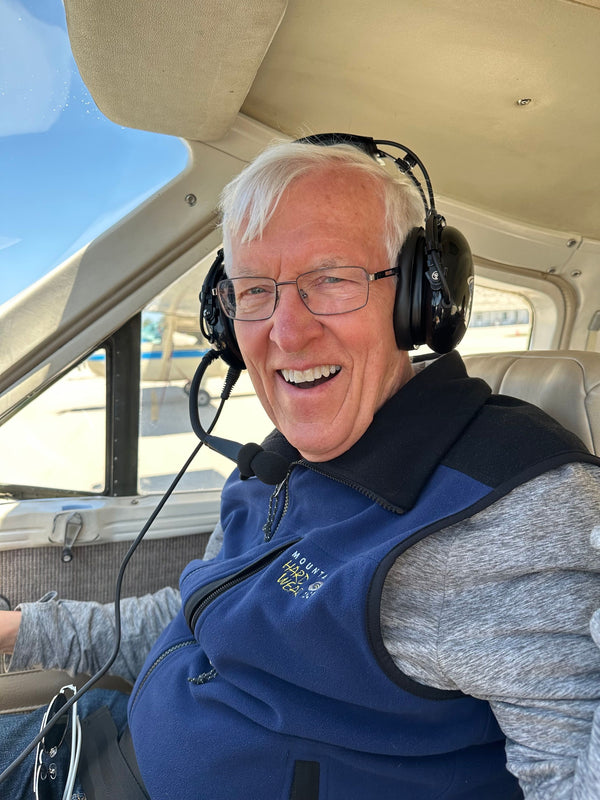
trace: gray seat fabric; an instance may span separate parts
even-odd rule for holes
[[[510,395],[537,405],[578,436],[594,454],[600,455],[600,353],[584,351],[522,351],[462,356],[470,375],[484,379],[491,387],[493,392]]]

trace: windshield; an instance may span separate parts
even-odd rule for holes
[[[0,305],[23,290],[100,234],[183,170],[188,160],[187,147],[177,138],[130,129],[112,123],[99,111],[81,79],[70,50],[62,0],[0,0],[0,262]]]

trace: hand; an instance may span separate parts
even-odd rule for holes
[[[13,652],[21,621],[21,611],[0,611],[0,653],[11,653]]]

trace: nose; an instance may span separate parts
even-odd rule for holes
[[[310,312],[299,295],[295,282],[280,284],[278,289],[279,295],[278,303],[271,319],[271,326],[269,337],[282,351],[289,353],[297,353],[302,351],[305,346],[320,335],[322,328],[319,318]]]

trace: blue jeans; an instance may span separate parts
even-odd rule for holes
[[[6,768],[39,733],[45,707],[29,712],[0,715],[0,772]],[[120,692],[101,689],[91,689],[78,702],[78,714],[81,720],[103,706],[108,706],[119,733],[124,729],[127,719],[127,706],[128,696]],[[35,749],[27,758],[0,786],[0,800],[30,800],[34,797],[33,788],[33,777],[35,754]],[[62,745],[54,761],[57,766],[57,778],[52,782],[52,800],[62,800],[69,762],[69,746]],[[73,797],[81,800],[86,797],[77,778],[74,787]]]

